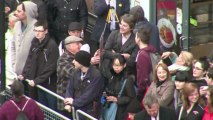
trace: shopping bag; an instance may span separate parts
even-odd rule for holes
[[[110,106],[105,108],[104,111],[103,116],[104,120],[115,120],[116,115],[117,111],[117,103],[111,103]]]

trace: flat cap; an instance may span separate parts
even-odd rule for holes
[[[81,31],[82,30],[82,26],[81,25],[79,22],[71,22],[69,26],[69,31],[72,31],[76,30]]]
[[[65,40],[65,45],[76,42],[83,41],[83,39],[75,36],[68,36]]]

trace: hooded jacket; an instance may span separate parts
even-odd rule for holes
[[[150,42],[149,43],[153,45],[157,50],[159,53],[160,51],[160,43],[159,32],[158,27],[154,24],[153,24],[147,20],[144,16],[144,11],[142,7],[138,5],[139,6],[136,6],[130,9],[130,14],[134,15],[134,18],[135,16],[137,22],[136,22],[135,26],[134,31],[135,32],[139,29],[143,27],[147,27],[151,28]]]
[[[152,66],[151,59],[149,55],[149,53],[153,53],[157,51],[156,50],[152,45],[148,45],[148,46],[139,50],[138,53],[136,60],[137,78],[138,95],[143,96],[145,93],[146,88],[151,84],[151,81],[149,79],[149,75],[152,70]]]
[[[34,28],[34,24],[37,22],[36,17],[38,16],[37,9],[37,5],[32,2],[28,1],[23,2],[23,3],[25,7],[25,13],[27,17],[27,22],[26,27],[22,32],[22,27],[23,23],[20,21],[16,22],[14,29],[14,36],[12,42],[12,54],[11,59],[12,57],[12,63],[14,70],[17,75],[19,75],[22,73],[27,57],[29,53],[30,48],[32,39],[34,38],[34,34],[33,30]]]

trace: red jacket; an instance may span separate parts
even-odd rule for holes
[[[9,99],[6,103],[4,103],[0,109],[0,120],[15,120],[18,113],[19,112],[17,108]],[[29,119],[30,120],[43,120],[44,118],[44,116],[41,110],[35,102],[31,99],[30,99],[27,104],[24,110],[23,110],[26,114]],[[17,102],[14,101],[19,108],[22,109],[27,100],[27,98],[23,97],[22,96],[21,101]],[[14,98],[10,99],[13,100],[14,100]]]
[[[204,114],[202,120],[213,120],[213,112],[211,113],[210,114],[209,109],[207,105],[204,109]]]
[[[156,50],[152,45],[148,45],[148,46],[144,48],[139,50],[138,53],[137,57],[136,57],[137,77],[137,85],[138,89],[137,91],[138,93],[136,94],[143,96],[144,96],[145,92],[147,88],[151,84],[151,80],[149,80],[149,75],[152,70],[152,65],[151,60],[149,54],[151,52],[156,52]]]

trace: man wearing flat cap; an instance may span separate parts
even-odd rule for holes
[[[71,36],[75,36],[81,38],[81,33],[83,29],[82,28],[81,24],[78,22],[71,22],[69,25],[68,31],[68,35]],[[64,45],[65,40],[62,40],[59,45],[60,56],[61,55],[62,55],[64,51],[65,47],[65,43]]]
[[[74,56],[80,49],[82,45],[81,42],[83,41],[80,37],[72,36],[68,36],[65,40],[65,46],[66,48],[64,52],[59,58],[57,64],[57,77],[58,75],[57,84],[57,94],[61,95],[63,98],[65,95],[66,89],[67,83],[68,85],[68,81],[70,78],[71,72],[74,67],[74,65],[72,63],[73,59],[74,61]],[[62,101],[58,99],[57,104],[57,106],[58,110],[62,110],[64,109],[64,105],[63,101]]]
[[[72,74],[67,87],[64,103],[65,105],[65,109],[69,112],[71,112],[71,106],[75,107],[75,109],[79,109],[96,118],[98,118],[98,116],[100,112],[100,108],[99,107],[99,111],[96,111],[101,104],[100,103],[100,98],[102,94],[104,86],[104,81],[99,70],[94,66],[90,65],[91,56],[90,53],[86,52],[87,51],[80,50],[77,54],[76,52],[73,62],[75,68],[72,72]],[[80,115],[80,120],[84,119],[86,118],[83,119]]]

